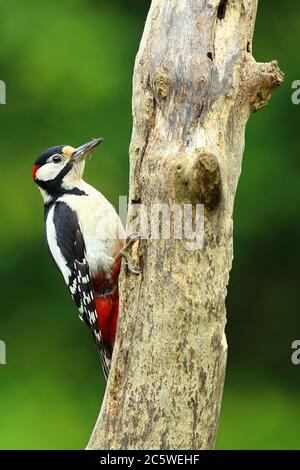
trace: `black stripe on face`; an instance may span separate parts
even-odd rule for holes
[[[49,195],[55,195],[58,193],[61,188],[61,184],[63,179],[69,172],[72,168],[72,166],[70,163],[66,163],[66,164],[54,179],[50,180],[39,180],[37,177],[36,180],[35,180],[39,187],[40,187],[46,191]]]
[[[37,179],[35,181],[38,186],[47,192],[48,195],[52,197],[52,202],[57,199],[57,198],[66,194],[82,195],[86,195],[86,193],[78,188],[75,187],[71,189],[67,189],[62,187],[62,182],[66,175],[70,172],[72,168],[72,164],[68,162],[62,169],[58,175],[54,179],[45,181]]]
[[[72,168],[72,166],[67,160],[65,166],[61,170],[56,177],[51,180],[41,180],[36,177],[35,179],[35,183],[49,194],[49,196],[54,196],[61,193],[61,183],[63,179],[69,172]],[[66,145],[60,145],[51,147],[46,150],[36,159],[35,164],[38,168],[42,168],[49,163],[52,156],[58,154],[65,158],[63,153],[63,149]]]

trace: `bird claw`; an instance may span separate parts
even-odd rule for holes
[[[125,249],[129,248],[134,242],[140,239],[140,234],[136,233],[133,233],[129,235],[128,236],[126,240],[126,244],[124,248]]]
[[[136,274],[136,275],[141,274],[141,272],[134,263],[133,263],[131,258],[128,253],[123,253],[120,255],[122,255],[125,261],[127,268],[131,273]]]
[[[124,258],[127,268],[131,273],[136,274],[141,274],[141,272],[138,268],[133,262],[130,255],[129,255],[128,251],[132,244],[140,238],[139,234],[134,233],[134,234],[129,235],[126,240],[126,243],[123,249],[121,249],[117,256],[115,258],[115,262],[119,260],[121,257]]]

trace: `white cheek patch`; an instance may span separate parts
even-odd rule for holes
[[[65,162],[62,163],[64,164],[57,164],[50,162],[44,165],[37,170],[36,175],[36,179],[43,181],[47,181],[52,180],[56,178],[63,168],[65,164]]]

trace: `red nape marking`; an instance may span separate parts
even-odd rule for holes
[[[106,296],[96,297],[96,309],[98,318],[98,322],[102,337],[103,341],[107,343],[113,348],[117,328],[118,316],[119,299],[118,292]]]
[[[34,165],[32,171],[32,177],[34,181],[36,177],[36,173],[39,168],[39,166],[35,164]]]

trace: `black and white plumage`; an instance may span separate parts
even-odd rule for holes
[[[76,213],[64,202],[57,201],[53,207],[52,223],[54,224],[57,245],[63,257],[70,272],[68,276],[67,282],[71,295],[77,306],[80,319],[86,323],[90,328],[93,334],[99,352],[104,373],[107,379],[111,361],[111,352],[102,339],[98,323],[93,286],[92,284],[91,275],[87,261],[84,241]]]
[[[33,178],[39,187],[43,197],[45,206],[45,217],[46,239],[51,255],[62,274],[78,309],[79,317],[88,325],[92,332],[99,352],[104,374],[108,376],[117,322],[118,306],[118,284],[119,265],[116,266],[115,258],[123,247],[126,235],[119,218],[115,210],[103,195],[82,180],[86,155],[90,155],[93,148],[101,140],[96,140],[75,149],[69,146],[59,146],[53,147],[44,152],[36,161],[33,170]]]

